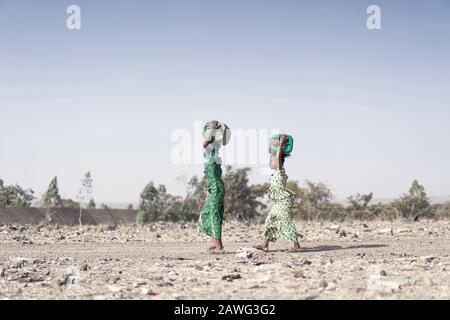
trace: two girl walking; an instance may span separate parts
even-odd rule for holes
[[[199,231],[211,237],[214,244],[209,248],[212,253],[223,253],[224,249],[222,241],[222,226],[224,210],[224,204],[225,188],[221,177],[222,173],[221,164],[221,160],[218,154],[221,145],[226,145],[229,140],[229,130],[225,125],[216,121],[211,121],[205,125],[205,141],[203,142],[205,165],[205,171],[207,187],[207,198],[201,213],[198,224]],[[269,197],[274,203],[265,221],[264,228],[264,240],[262,244],[254,247],[257,249],[267,251],[269,248],[269,243],[281,239],[293,242],[295,251],[301,249],[298,240],[298,235],[295,225],[292,220],[291,210],[294,200],[294,196],[293,192],[287,189],[286,185],[288,177],[285,171],[284,164],[287,156],[282,152],[287,140],[287,136],[283,134],[279,138],[278,148],[275,154],[271,153],[269,164],[270,168],[274,170],[270,182],[270,186],[268,192]],[[221,141],[216,140],[216,131],[220,132],[219,136]]]

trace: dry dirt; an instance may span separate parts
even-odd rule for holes
[[[296,223],[302,236],[301,243],[303,250],[298,253],[285,252],[292,245],[281,240],[272,246],[270,252],[265,253],[250,249],[261,237],[261,226],[230,222],[224,225],[224,242],[227,252],[221,256],[207,253],[207,239],[198,233],[194,224],[155,224],[142,227],[133,226],[47,227],[0,225],[0,299],[450,299],[450,221],[426,221],[411,223],[372,222],[337,223]]]

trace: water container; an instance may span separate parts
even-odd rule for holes
[[[203,130],[203,136],[206,140],[210,140],[213,135],[215,137],[215,141],[219,141],[224,145],[228,144],[229,140],[230,142],[231,133],[230,129],[226,124],[222,123],[218,123],[220,127],[217,129],[213,129],[212,126],[212,121],[209,121],[204,125]]]
[[[278,149],[279,147],[281,134],[279,134],[272,136],[272,137],[269,144],[269,153],[274,154],[278,153]],[[282,153],[285,155],[290,155],[293,150],[293,148],[294,140],[292,136],[288,135],[286,135],[286,140],[283,146]]]

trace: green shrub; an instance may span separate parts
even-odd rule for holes
[[[150,222],[150,214],[148,212],[139,210],[136,216],[136,223],[139,225],[144,225]]]

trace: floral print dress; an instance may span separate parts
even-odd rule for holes
[[[278,239],[283,239],[288,241],[295,242],[298,240],[298,235],[295,224],[292,222],[291,208],[293,204],[294,197],[294,193],[286,188],[287,178],[284,168],[276,170],[271,179],[268,195],[270,199],[274,201],[274,203],[265,221],[264,230],[264,238],[272,242],[276,241]]]

